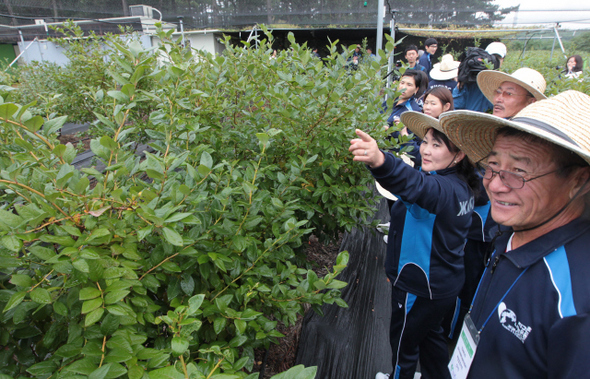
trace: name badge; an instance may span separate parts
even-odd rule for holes
[[[467,378],[469,370],[474,358],[480,336],[469,314],[467,314],[464,319],[464,320],[459,338],[448,367],[452,378],[455,379],[463,379]]]

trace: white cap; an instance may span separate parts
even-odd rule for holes
[[[490,54],[496,54],[503,58],[506,56],[507,50],[506,46],[503,43],[499,42],[492,42],[486,47],[485,51],[489,53]]]

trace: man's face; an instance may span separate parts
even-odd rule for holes
[[[514,117],[519,112],[528,105],[536,101],[534,97],[530,96],[529,92],[521,86],[512,82],[503,82],[494,93],[493,100],[493,115],[506,119]]]
[[[483,179],[483,183],[490,200],[492,218],[499,224],[512,227],[517,231],[535,226],[548,219],[559,211],[570,199],[571,181],[558,176],[555,172],[525,183],[522,189],[513,189],[504,185],[497,173],[490,179]],[[487,164],[495,171],[504,170],[521,175],[526,180],[558,169],[553,154],[548,154],[546,146],[528,142],[516,137],[498,136],[494,144],[492,151],[487,159]]]
[[[408,50],[405,55],[405,57],[408,63],[410,64],[414,64],[416,61],[418,57],[418,55],[417,51],[413,50]]]
[[[428,46],[426,46],[426,51],[432,55],[434,55],[436,53],[437,49],[437,44],[432,44]]]

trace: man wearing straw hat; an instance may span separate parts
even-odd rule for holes
[[[528,105],[536,101],[547,98],[544,94],[546,87],[546,82],[543,76],[537,71],[533,69],[524,67],[517,70],[511,75],[506,73],[494,70],[485,70],[480,72],[477,77],[477,84],[484,95],[493,105],[493,115],[507,119],[511,118]]]
[[[452,92],[457,85],[457,81],[458,69],[460,62],[454,60],[453,56],[450,54],[442,55],[441,62],[434,64],[432,69],[430,73],[431,81],[429,81],[429,89],[435,87],[446,87]]]
[[[473,162],[478,162],[484,172],[483,182],[491,203],[491,215],[500,226],[494,247],[470,310],[464,321],[460,337],[449,367],[453,378],[587,378],[590,371],[590,254],[590,209],[586,208],[585,198],[590,190],[590,96],[576,91],[567,91],[554,97],[531,104],[509,120],[486,114],[467,111],[447,112],[441,116],[441,126],[446,133]]]

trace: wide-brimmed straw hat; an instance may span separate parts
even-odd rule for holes
[[[433,65],[432,69],[429,74],[431,78],[435,80],[444,81],[452,79],[458,76],[458,69],[460,62],[455,60],[451,54],[442,55],[441,62]]]
[[[426,134],[429,128],[433,128],[444,133],[439,123],[439,120],[423,113],[415,111],[407,111],[401,114],[400,120],[403,124],[406,127],[414,134],[419,138],[423,139]]]
[[[570,90],[548,99],[535,102],[524,108],[513,118],[508,120],[484,113],[463,110],[446,112],[440,116],[440,125],[447,136],[475,163],[487,158],[493,147],[498,130],[503,127],[514,128],[544,139],[577,154],[590,164],[590,96],[577,91]]]
[[[544,92],[546,88],[546,82],[543,76],[537,71],[533,69],[524,67],[517,70],[510,75],[506,73],[494,70],[484,70],[479,73],[477,77],[477,83],[480,89],[489,101],[493,103],[495,90],[499,88],[503,82],[511,82],[520,85],[534,96],[536,100],[546,99]]]

